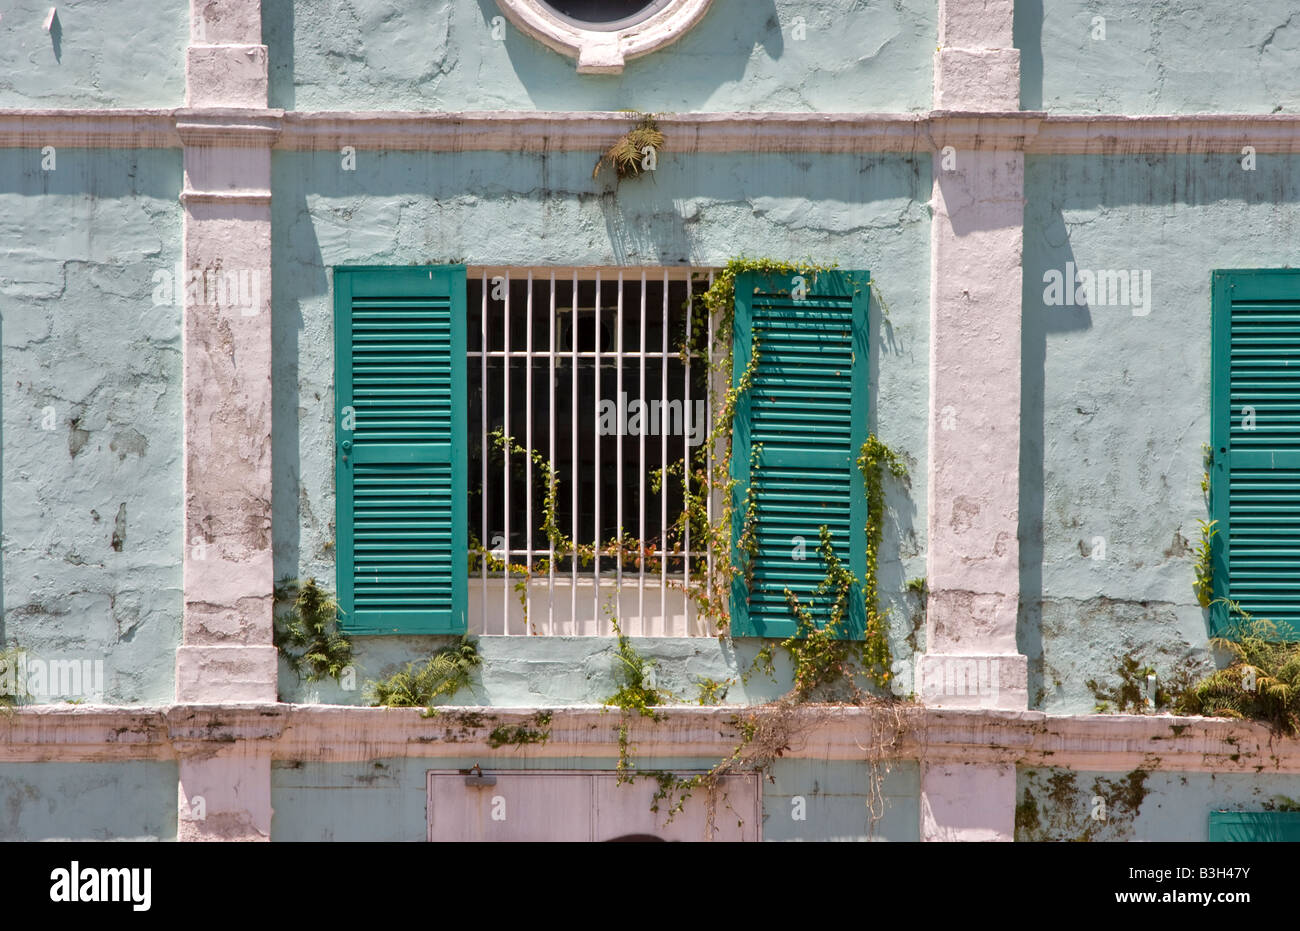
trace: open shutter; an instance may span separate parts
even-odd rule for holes
[[[739,385],[755,351],[758,359],[750,389],[742,393],[736,406],[731,460],[734,558],[742,568],[751,557],[741,549],[750,512],[745,502],[752,489],[752,538],[758,550],[752,561],[752,586],[739,570],[732,584],[732,633],[736,636],[787,637],[798,629],[784,593],[787,588],[807,605],[827,571],[818,551],[822,524],[831,531],[835,555],[862,580],[866,566],[866,497],[856,460],[868,435],[868,272],[836,272],[805,276],[801,283],[792,276],[743,273],[736,278],[733,387]],[[864,635],[865,619],[861,590],[856,587],[845,634],[856,639]],[[830,617],[824,610],[814,616],[823,625]]]
[[[1300,271],[1294,270],[1214,271],[1212,415],[1213,456],[1211,509],[1218,533],[1213,546],[1214,596],[1228,598],[1253,617],[1275,621],[1284,637],[1294,639],[1300,631]],[[1231,621],[1225,605],[1216,603],[1211,611],[1215,635],[1229,634]]]
[[[343,628],[350,633],[448,634],[466,631],[467,562],[465,266],[402,268],[356,267],[336,269],[336,460],[338,588]]]

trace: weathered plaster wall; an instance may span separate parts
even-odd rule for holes
[[[601,704],[619,689],[617,644],[613,637],[565,637],[483,636],[476,641],[484,663],[472,673],[470,688],[457,694],[448,704],[517,707]],[[724,645],[712,637],[677,638],[630,638],[635,649],[656,667],[656,686],[691,704],[699,699],[699,680],[730,681],[719,704],[749,704],[775,699],[789,690],[793,669],[784,651],[777,651],[774,676],[751,671],[761,641],[737,640]],[[359,637],[354,639],[356,688],[347,691],[332,679],[311,683],[300,681],[285,660],[280,660],[279,687],[281,701],[364,704],[364,685],[368,680],[381,678],[456,641],[453,637]],[[910,646],[895,643],[895,655],[910,662]]]
[[[355,764],[277,763],[272,767],[273,841],[424,841],[427,836],[426,809],[426,777],[427,771],[464,769],[463,759],[386,759]],[[913,763],[897,763],[886,776],[882,788],[884,812],[872,831],[867,806],[869,783],[866,763],[788,759],[776,761],[772,769],[773,782],[763,781],[764,840],[918,840],[917,769]],[[615,760],[557,758],[524,760],[513,758],[509,747],[479,761],[484,770],[613,770]],[[706,769],[717,760],[636,757],[641,769]],[[795,820],[793,797],[803,796],[805,820]]]
[[[1205,663],[1206,621],[1193,595],[1193,551],[1206,510],[1201,492],[1202,444],[1209,441],[1211,273],[1214,268],[1277,267],[1295,263],[1295,232],[1300,213],[1300,157],[1261,156],[1254,171],[1243,170],[1239,155],[1195,155],[1162,157],[1030,157],[1026,172],[1021,500],[1022,547],[1020,649],[1030,657],[1030,706],[1061,713],[1088,712],[1095,700],[1084,684],[1090,678],[1116,680],[1117,657],[1132,650],[1166,676],[1185,660]],[[1046,306],[1044,275],[1051,268],[1065,274],[1067,261],[1082,269],[1150,272],[1150,309],[1121,306]]]
[[[1208,112],[1266,113],[1300,107],[1300,91],[1293,77],[1300,64],[1300,23],[1290,0],[1198,0],[1194,3],[1152,3],[1147,0],[1016,0],[1014,41],[1021,54],[1021,105],[1022,109],[1115,113],[1185,113]]]
[[[177,828],[176,790],[177,772],[176,763],[135,761],[118,763],[9,763],[0,765],[0,841],[71,840],[175,840]]]
[[[493,39],[493,19],[503,15],[495,0],[349,0],[328,4],[299,0],[264,0],[263,33],[270,57],[270,106],[291,109],[493,109],[690,111],[757,110],[820,111],[920,111],[930,109],[933,49],[936,41],[935,2],[926,0],[715,0],[705,18],[673,45],[628,63],[622,75],[578,75],[574,62],[506,24],[502,40]],[[806,39],[795,38],[796,16],[804,20]]]
[[[73,4],[41,0],[12,0],[0,14],[0,107],[172,107],[184,104],[184,49],[189,37],[189,0],[153,0],[146,4],[124,4],[115,0],[79,0]],[[57,16],[49,32],[42,28],[51,7],[57,7]]]
[[[1017,840],[1077,840],[1085,835],[1100,841],[1146,841],[1201,842],[1208,840],[1208,820],[1211,810],[1268,811],[1294,806],[1300,797],[1300,776],[1284,774],[1228,774],[1161,772],[1106,773],[1042,769],[1021,769],[1017,775]],[[1096,798],[1105,799],[1104,810],[1096,805]],[[1093,817],[1094,809],[1106,816],[1100,820]]]
[[[890,309],[885,323],[873,301],[872,425],[883,439],[906,455],[914,478],[907,496],[891,482],[879,589],[898,594],[894,655],[906,658],[917,644],[911,599],[902,595],[906,579],[924,574],[928,305],[929,160],[890,156],[699,155],[686,159],[664,158],[652,180],[624,183],[617,191],[589,177],[596,155],[361,153],[354,172],[341,171],[337,153],[276,153],[273,165],[273,239],[275,338],[274,519],[276,577],[314,575],[334,589],[333,405],[333,307],[329,268],[341,264],[415,264],[456,260],[472,264],[557,265],[717,265],[739,254],[815,261],[871,270]],[[528,674],[528,703],[590,701],[591,686],[575,687],[547,661]],[[396,650],[374,638],[360,638],[358,661],[372,676],[396,662],[429,655],[414,644]],[[302,696],[291,673],[281,677],[281,697]],[[580,646],[560,662],[580,664],[587,647]],[[709,668],[724,668],[730,659],[703,660]],[[539,638],[526,638],[529,650],[540,650]],[[520,686],[511,685],[501,694],[518,695]],[[328,700],[358,701],[341,694]]]
[[[180,153],[154,150],[115,151],[67,148],[58,150],[53,170],[42,172],[39,149],[0,150],[0,273],[3,398],[3,641],[41,659],[104,662],[104,701],[116,703],[165,702],[172,697],[172,671],[180,624],[181,489],[180,300],[155,306],[155,272],[173,276],[181,256]]]

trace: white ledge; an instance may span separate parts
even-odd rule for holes
[[[527,759],[570,757],[613,759],[617,754],[618,711],[597,706],[538,708],[447,707],[426,719],[421,710],[326,705],[244,704],[236,705],[176,705],[165,707],[31,706],[0,718],[0,762],[168,760],[238,742],[282,760],[353,762],[385,757],[491,759],[493,755]],[[925,709],[915,705],[905,716],[908,728],[890,756],[933,763],[1039,766],[1115,772],[1139,769],[1183,772],[1300,773],[1300,739],[1280,737],[1262,724],[1234,720],[1162,715],[1099,715],[1061,716],[1030,712]],[[669,706],[662,721],[633,718],[630,737],[640,756],[720,758],[735,748],[734,716],[757,710],[738,706]],[[871,709],[842,706],[805,706],[797,712],[804,718],[789,756],[849,760],[863,760],[879,723]],[[492,749],[487,742],[492,729],[501,725],[537,727],[536,714],[548,711],[550,738],[542,743]]]
[[[1101,115],[1047,114],[1024,111],[990,112],[935,111],[915,114],[748,112],[662,114],[657,117],[667,136],[666,151],[676,154],[743,152],[837,153],[934,152],[945,146],[1020,151],[1036,154],[1172,154],[1217,153],[1239,155],[1246,144],[1263,153],[1300,153],[1300,114]],[[620,112],[558,111],[290,111],[225,108],[172,110],[0,109],[0,147],[42,147],[171,148],[189,145],[263,148],[270,145],[282,150],[336,150],[346,145],[365,150],[457,151],[602,151],[632,126],[636,118]]]

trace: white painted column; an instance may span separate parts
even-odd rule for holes
[[[932,216],[932,279],[930,377],[927,650],[918,663],[918,692],[927,706],[1020,709],[1027,708],[1027,659],[1017,651],[1016,629],[1019,594],[1018,525],[1024,155],[1022,150],[986,148],[975,116],[963,132],[960,120],[935,140]],[[1012,46],[1013,0],[940,0],[939,47],[935,57],[935,109],[975,113],[1019,109],[1018,53]],[[986,764],[923,766],[921,782],[921,835],[923,840],[1011,840],[1014,831],[1015,767]]]
[[[270,147],[278,133],[280,113],[267,110],[267,58],[262,42],[259,0],[192,0],[191,39],[187,60],[187,108],[177,114],[177,128],[184,145],[184,261],[187,290],[184,312],[184,477],[185,523],[183,632],[176,663],[176,698],[179,703],[276,702],[277,654],[272,642],[271,427],[271,276]],[[179,839],[266,840],[270,830],[270,763],[268,755],[238,744],[215,755],[209,746],[181,752]]]

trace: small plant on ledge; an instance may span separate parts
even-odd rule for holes
[[[1226,602],[1230,611],[1241,618],[1234,626],[1233,637],[1210,639],[1211,646],[1227,652],[1232,658],[1231,664],[1210,674],[1185,691],[1178,700],[1178,711],[1184,714],[1250,719],[1269,723],[1280,733],[1293,736],[1300,734],[1300,643],[1282,641],[1280,627],[1272,621],[1254,618],[1234,603]]]
[[[639,176],[645,171],[655,171],[658,153],[663,149],[665,138],[652,114],[632,114],[640,117],[635,127],[619,139],[601,158],[594,167],[592,177],[596,179],[603,166],[610,165],[620,180]]]
[[[455,645],[443,648],[417,668],[417,663],[408,663],[404,669],[385,679],[369,681],[366,687],[367,696],[373,706],[404,707],[424,707],[431,709],[438,698],[450,698],[462,689],[470,686],[472,671],[483,662],[477,648],[477,643],[466,635]]]

